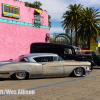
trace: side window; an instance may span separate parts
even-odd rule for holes
[[[37,62],[52,62],[53,61],[53,57],[38,57],[33,59]]]
[[[47,57],[48,61],[49,62],[53,62],[53,57]]]
[[[64,50],[64,54],[72,54],[72,50],[68,48],[65,48]]]
[[[45,62],[45,61],[44,57],[38,57],[33,59],[37,62]]]
[[[58,57],[53,57],[53,61],[58,61]]]

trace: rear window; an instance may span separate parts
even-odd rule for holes
[[[29,62],[29,59],[28,58],[23,56],[19,56],[18,58],[13,61],[18,62]]]
[[[29,62],[29,60],[25,57],[21,59],[20,58],[20,62]]]

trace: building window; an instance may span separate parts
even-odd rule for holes
[[[16,18],[20,18],[20,7],[10,5],[6,4],[3,3],[2,6],[2,12],[3,16],[13,17]]]
[[[43,13],[39,10],[35,10],[35,24],[42,24],[41,21],[41,13]]]

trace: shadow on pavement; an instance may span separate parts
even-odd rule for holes
[[[96,67],[97,68],[92,68],[95,69],[100,69],[100,68]]]
[[[52,79],[65,78],[79,78],[86,77],[84,75],[80,77],[67,76],[69,77],[63,76],[65,77],[46,77],[42,78],[44,77],[40,78],[36,78],[26,79],[24,79],[29,81],[30,80],[35,80],[48,79]],[[10,78],[0,78],[0,81],[24,81],[22,80],[18,80]]]

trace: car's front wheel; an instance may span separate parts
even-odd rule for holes
[[[75,68],[72,74],[74,75],[72,76],[76,76],[77,78],[77,76],[81,77],[83,74],[83,68],[79,67],[77,68]]]
[[[25,72],[18,72],[14,73],[12,77],[15,79],[22,80],[27,78],[28,74]]]

